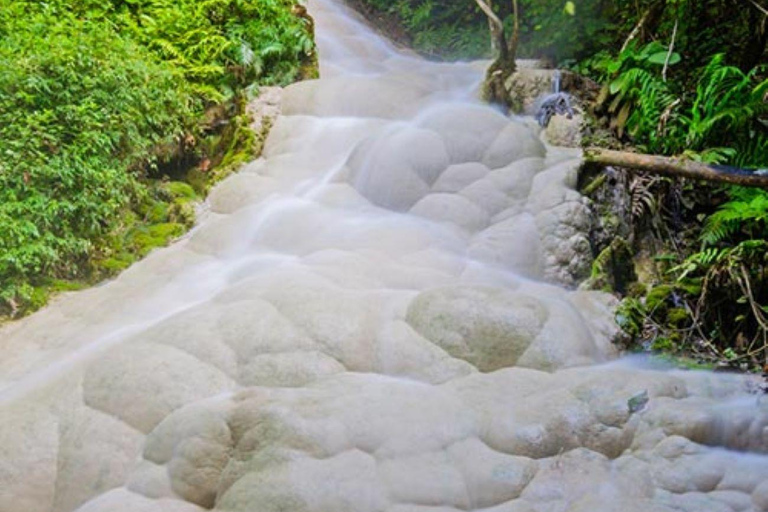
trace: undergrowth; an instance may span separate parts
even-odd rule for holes
[[[649,348],[665,352],[693,352],[703,359],[722,361],[740,368],[763,368],[768,362],[768,194],[765,190],[715,186],[637,175],[630,179],[626,190],[631,198],[632,237],[636,247],[651,241],[659,249],[652,263],[653,273],[625,297],[617,317],[625,332]],[[603,53],[584,66],[605,84],[596,111],[607,118],[615,135],[645,152],[666,154],[713,164],[755,168],[768,167],[768,111],[766,70],[759,66],[746,72],[727,63],[725,54],[716,54],[691,77],[692,82],[666,79],[662,69],[672,75],[682,58],[655,42],[638,48],[632,44],[615,58]]]
[[[240,129],[221,135],[213,125],[244,116],[244,99],[262,84],[285,84],[295,80],[315,50],[306,19],[293,14],[291,0],[53,0],[45,2],[26,0],[0,0],[0,251],[0,315],[19,315],[43,305],[48,292],[111,275],[150,250],[183,233],[195,218],[191,204],[206,185],[182,189],[165,175],[182,180],[188,168],[210,160],[232,164],[249,146],[247,123],[231,123]],[[221,140],[218,146],[206,142],[212,136]]]

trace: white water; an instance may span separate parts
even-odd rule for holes
[[[649,370],[625,361],[613,362],[611,298],[597,293],[571,292],[546,282],[570,284],[588,262],[588,209],[573,188],[579,154],[542,145],[530,120],[510,121],[474,99],[483,69],[477,64],[433,64],[395,50],[333,0],[314,0],[323,80],[294,86],[285,92],[284,115],[275,126],[262,157],[222,184],[210,195],[210,212],[187,239],[154,254],[105,286],[63,298],[47,309],[0,332],[0,512],[72,511],[197,511],[209,508],[232,511],[371,511],[768,510],[768,412],[768,403],[746,393],[745,378]],[[645,390],[651,398],[645,410],[630,416],[627,401]]]

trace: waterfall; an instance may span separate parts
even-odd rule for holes
[[[322,79],[289,86],[262,156],[217,186],[208,198],[208,211],[188,237],[151,255],[106,285],[62,297],[36,314],[0,331],[0,512],[107,512],[448,511],[768,510],[768,401],[750,391],[750,377],[677,371],[618,356],[613,296],[577,288],[591,264],[589,203],[575,190],[580,151],[544,145],[531,119],[509,119],[476,99],[484,68],[478,63],[433,63],[393,47],[339,0],[310,0],[309,8],[316,20]]]

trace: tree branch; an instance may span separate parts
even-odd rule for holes
[[[476,3],[484,13],[488,17],[490,22],[499,30],[503,31],[503,24],[500,18],[496,14],[491,6],[484,0],[475,0]]]
[[[623,53],[628,47],[631,42],[637,37],[641,30],[646,20],[649,16],[651,12],[651,9],[648,9],[642,17],[638,22],[623,44],[619,53]]]
[[[750,187],[756,187],[768,190],[768,170],[753,171],[739,168],[716,165],[710,165],[695,161],[661,156],[594,148],[590,148],[585,151],[585,161],[598,164],[621,167],[674,177],[680,177]]]
[[[668,53],[667,54],[662,72],[662,77],[664,82],[668,81],[667,80],[667,72],[671,57],[674,51],[675,41],[678,29],[678,20],[676,20],[673,31]]]
[[[766,16],[768,16],[768,11],[754,0],[749,0],[749,2],[753,4],[756,8]]]

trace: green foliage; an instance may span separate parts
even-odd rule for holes
[[[153,145],[181,134],[192,111],[193,103],[186,91],[177,87],[174,73],[169,66],[148,57],[146,50],[130,41],[119,38],[110,27],[64,15],[42,12],[27,19],[12,21],[0,47],[0,152],[3,156],[0,173],[0,255],[1,297],[6,300],[26,295],[24,285],[39,276],[56,275],[70,277],[78,275],[80,261],[87,256],[94,240],[105,233],[120,211],[141,195],[141,188],[131,168],[141,166],[148,160]]]
[[[752,33],[741,12],[724,28],[731,38],[703,24],[702,19],[723,19],[728,15],[723,2],[709,2],[704,10],[696,3],[678,0],[656,12],[655,29],[667,35],[645,45],[632,43],[616,56],[604,51],[579,67],[604,84],[598,112],[607,116],[616,135],[644,151],[679,156],[714,164],[754,167],[768,167],[768,81],[757,57],[765,53],[765,42]],[[635,217],[650,219],[652,229],[666,228],[663,238],[675,237],[676,264],[662,280],[666,282],[647,293],[636,302],[634,321],[625,327],[633,337],[644,333],[652,348],[668,350],[683,347],[705,356],[749,366],[762,366],[768,351],[768,286],[768,259],[768,193],[761,190],[726,187],[705,198],[696,199],[699,187],[690,183],[671,188],[664,184],[669,180],[656,180],[663,185],[633,191],[633,207],[642,206]],[[677,236],[681,216],[697,211],[694,216],[703,222],[700,245],[689,246]],[[679,57],[668,50],[672,31],[676,34],[675,47]],[[724,196],[725,200],[714,213],[710,205]],[[674,290],[672,302],[668,290]]]
[[[756,68],[746,74],[737,67],[727,65],[723,54],[716,54],[701,71],[694,90],[686,91],[683,84],[664,80],[661,69],[665,61],[661,57],[663,47],[657,41],[638,49],[632,46],[614,58],[607,54],[599,54],[585,66],[606,84],[599,100],[602,110],[612,118],[612,126],[621,138],[626,133],[639,146],[647,152],[678,155],[715,164],[764,165],[768,157],[764,150],[768,145],[768,133],[762,120],[768,113],[768,104],[764,99],[768,89],[768,80],[758,81],[760,69]]]
[[[677,156],[710,164],[768,168],[768,81],[766,77],[766,43],[764,13],[752,5],[735,6],[731,0],[629,0],[605,1],[520,0],[520,56],[543,58],[572,67],[604,84],[597,110],[618,138],[645,152]],[[764,317],[768,295],[766,261],[768,193],[725,188],[702,200],[698,185],[666,179],[637,179],[630,184],[632,221],[653,232],[653,236],[675,239],[668,245],[672,256],[656,268],[661,283],[623,303],[617,319],[633,336],[644,336],[650,347],[669,350],[704,346],[711,353],[734,360],[751,357],[764,348],[768,357],[768,322]],[[358,0],[394,15],[415,38],[416,48],[433,55],[470,57],[487,55],[490,47],[486,19],[471,0],[451,3],[445,0]],[[610,289],[617,249],[613,243],[601,251],[593,264],[591,285]],[[683,216],[705,221],[700,245],[677,235]],[[494,2],[494,8],[509,26],[512,22],[510,2]],[[711,208],[725,197],[726,201],[714,214]]]
[[[768,220],[768,193],[759,189],[738,188],[734,187],[730,191],[731,200],[722,205],[717,212],[707,218],[701,237],[706,246],[714,246],[719,243],[728,241],[740,235],[752,239],[768,235],[768,228],[766,224]]]
[[[611,117],[611,126],[621,138],[627,134],[650,152],[668,152],[670,141],[664,134],[668,120],[677,100],[675,95],[666,82],[662,78],[657,56],[663,51],[663,46],[656,41],[638,49],[634,46],[630,46],[614,58],[606,53],[600,53],[585,65],[585,69],[591,69],[598,79],[606,83],[598,101],[603,111]]]
[[[483,15],[471,0],[465,3],[448,0],[357,0],[369,8],[381,13],[398,23],[412,40],[415,49],[427,55],[452,59],[460,59],[484,57],[488,56],[490,51],[490,43],[487,24]]]
[[[543,58],[554,63],[580,59],[610,44],[613,25],[609,16],[609,10],[598,0],[579,0],[575,2],[565,2],[561,0],[520,0],[521,26],[520,55],[526,57]]]
[[[768,104],[765,100],[768,89],[768,80],[759,81],[757,77],[762,70],[757,67],[746,73],[736,67],[726,65],[724,54],[716,54],[702,72],[693,102],[681,118],[682,123],[687,129],[686,144],[690,147],[698,148],[711,147],[715,145],[732,150],[733,164],[751,166],[765,165],[768,161],[768,154],[759,150],[768,144],[768,133],[760,120],[764,116],[768,115]]]
[[[637,337],[642,334],[644,322],[647,315],[644,304],[636,298],[628,297],[623,300],[617,309],[615,318],[618,326],[628,334],[633,337]]]
[[[264,84],[287,83],[294,80],[302,59],[313,52],[314,44],[303,19],[291,14],[292,0],[136,0],[127,4],[119,0],[112,0],[112,9],[121,28],[181,71],[185,78],[204,96],[219,100],[222,93],[229,95],[256,82]]]
[[[491,51],[487,20],[473,0],[356,0],[396,20],[412,38],[415,49],[427,55],[452,59],[463,59],[488,57]],[[577,2],[566,2],[562,0],[520,0],[521,24],[521,56],[547,58],[556,61],[580,57],[608,42],[606,29],[611,23],[599,14],[602,7],[599,0],[581,0]],[[506,24],[512,25],[511,2],[496,2],[496,6]]]
[[[291,0],[53,0],[46,2],[27,0],[0,0],[0,251],[0,313],[16,313],[45,302],[41,298],[52,279],[87,279],[94,271],[91,261],[112,261],[94,270],[100,276],[105,268],[120,269],[151,247],[162,245],[192,221],[194,191],[184,184],[174,184],[164,193],[145,178],[171,153],[160,148],[178,148],[180,140],[199,136],[203,112],[212,102],[242,96],[250,84],[284,83],[295,78],[302,63],[314,47],[304,19],[291,14]],[[115,251],[110,248],[116,238],[126,238],[126,219],[135,219],[132,238]]]
[[[655,290],[675,289],[679,302],[686,304],[685,308],[677,307],[667,309],[664,325],[665,333],[677,333],[684,345],[708,357],[742,366],[762,366],[763,353],[768,347],[768,295],[766,286],[768,278],[768,192],[756,189],[728,188],[729,199],[714,213],[707,217],[701,235],[701,248],[693,251],[669,271],[672,282],[656,288],[646,296],[645,302],[649,315],[663,293]],[[682,327],[694,324],[695,329]]]

